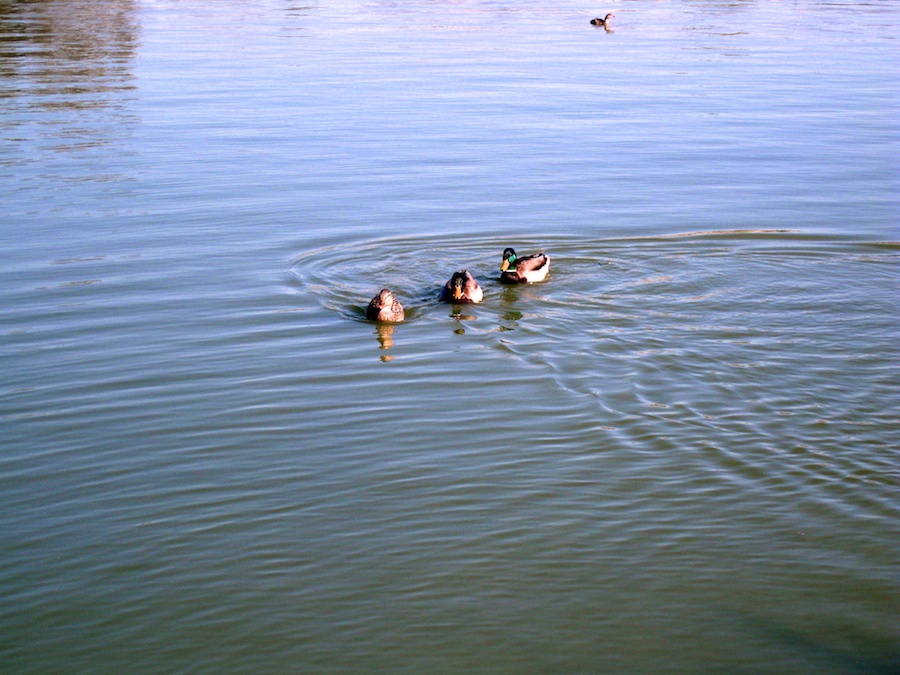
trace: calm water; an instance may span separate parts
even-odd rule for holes
[[[900,236],[897,2],[671,0],[618,2],[333,0],[309,5],[275,0],[44,0],[0,3],[0,430],[0,673],[243,672],[608,672],[887,673],[900,671]],[[550,253],[551,276],[544,284],[508,288],[496,282],[502,248]],[[483,281],[485,303],[460,309],[435,302],[438,286],[463,266]],[[365,303],[387,285],[407,304],[407,323],[383,328],[363,321]],[[614,10],[612,33],[587,22]]]

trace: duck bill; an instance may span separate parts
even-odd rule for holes
[[[454,286],[453,291],[453,296],[455,300],[459,300],[463,295],[463,289],[459,286]]]
[[[503,272],[507,271],[510,265],[509,260],[503,260],[500,270]]]

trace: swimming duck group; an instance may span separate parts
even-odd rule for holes
[[[549,272],[550,258],[545,253],[540,253],[519,257],[513,248],[509,247],[503,251],[499,281],[508,284],[531,283],[543,281]],[[440,291],[439,301],[454,304],[472,304],[481,302],[484,295],[482,289],[472,274],[466,268],[454,273]],[[385,288],[372,298],[366,310],[367,319],[381,323],[399,323],[405,319],[405,312],[400,302],[389,289]]]

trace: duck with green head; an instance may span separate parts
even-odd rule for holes
[[[522,257],[518,257],[514,249],[510,247],[504,250],[502,259],[500,281],[509,284],[538,282],[544,280],[549,272],[550,258],[544,252]]]
[[[458,304],[478,303],[482,301],[483,297],[483,291],[471,273],[464,269],[453,274],[451,278],[444,286],[441,291],[440,300],[447,303]]]

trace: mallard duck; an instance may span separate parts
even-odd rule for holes
[[[524,283],[532,283],[544,280],[549,270],[550,258],[543,253],[535,254],[519,258],[513,248],[506,248],[503,253],[500,281],[507,284]]]
[[[405,317],[405,313],[401,304],[388,288],[384,288],[370,302],[367,308],[366,313],[367,319],[379,322],[383,322],[398,323],[403,321]]]
[[[616,16],[612,13],[608,13],[603,19],[597,18],[591,19],[590,23],[595,26],[602,26],[606,28],[610,27],[610,19]]]
[[[482,301],[483,297],[483,291],[471,273],[465,270],[455,272],[450,279],[441,290],[440,301],[455,304],[472,303],[478,303]]]

